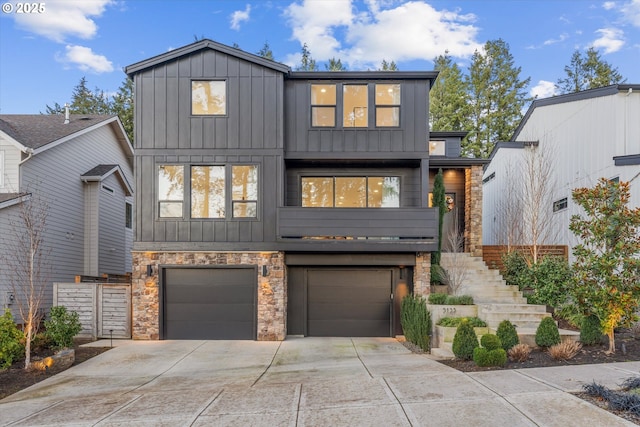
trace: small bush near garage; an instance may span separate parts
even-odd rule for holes
[[[11,366],[13,362],[22,356],[24,352],[24,348],[22,344],[24,337],[23,333],[18,328],[14,322],[11,312],[7,310],[2,317],[0,315],[0,370],[5,369]]]
[[[473,357],[474,349],[479,347],[478,339],[472,325],[467,319],[463,319],[457,329],[453,341],[452,351],[457,358],[465,360],[471,360]]]
[[[492,350],[482,347],[478,347],[473,350],[473,360],[477,366],[483,367],[496,366],[504,366],[507,361],[507,355],[505,350],[501,348],[496,348]]]
[[[513,347],[519,343],[519,339],[516,328],[509,320],[505,319],[499,325],[496,331],[496,335],[500,340],[502,344],[502,348],[506,351],[508,351]]]
[[[73,339],[82,329],[78,313],[74,311],[69,312],[65,306],[56,306],[51,308],[49,319],[45,321],[46,335],[53,344],[53,347],[57,349],[68,348],[73,348]]]
[[[561,342],[558,328],[553,318],[549,317],[545,317],[541,322],[536,331],[535,338],[535,343],[540,347],[550,347]]]
[[[440,305],[444,305],[446,300],[447,300],[448,295],[443,293],[430,293],[428,299],[429,304]]]
[[[581,323],[580,334],[580,342],[586,345],[592,345],[600,343],[602,339],[603,335],[600,321],[598,317],[594,315],[591,315],[584,318]]]
[[[472,328],[477,327],[485,327],[488,325],[483,320],[477,317],[443,317],[438,321],[437,325],[445,327],[458,327],[464,322],[468,323]]]
[[[410,294],[404,297],[401,306],[401,323],[405,337],[408,341],[418,346],[424,351],[429,351],[431,326],[432,328],[431,316],[426,307],[426,303],[424,297]]]

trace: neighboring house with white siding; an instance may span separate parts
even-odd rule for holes
[[[16,304],[10,300],[15,269],[9,260],[11,255],[11,238],[22,225],[20,203],[35,201],[47,206],[47,219],[44,237],[51,282],[70,282],[77,275],[126,274],[132,271],[131,251],[133,238],[132,222],[133,208],[133,149],[117,115],[70,115],[67,120],[62,115],[0,115],[0,236],[0,309],[11,308],[16,316]],[[52,305],[52,285],[46,289],[44,309]]]
[[[510,141],[497,143],[483,176],[483,242],[488,245],[505,244],[505,230],[510,227],[505,222],[505,201],[514,187],[514,172],[518,171],[527,154],[527,150],[541,150],[549,155],[552,166],[545,178],[553,183],[550,199],[543,206],[551,221],[550,228],[552,232],[548,240],[538,243],[568,245],[571,249],[577,242],[568,227],[572,215],[582,213],[580,208],[572,200],[572,190],[581,187],[593,187],[600,178],[632,182],[630,205],[634,207],[640,206],[640,84],[619,84],[606,87],[537,100],[533,102]],[[525,174],[520,170],[517,174],[521,177]]]

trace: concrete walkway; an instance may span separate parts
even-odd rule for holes
[[[483,372],[465,374],[441,364],[424,355],[413,354],[392,338],[290,338],[283,342],[225,341],[175,341],[119,342],[116,348],[0,401],[0,425],[23,426],[388,426],[622,426],[635,425],[566,393],[580,390],[583,383],[596,382],[613,387],[640,371],[640,362]]]

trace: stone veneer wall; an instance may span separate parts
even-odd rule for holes
[[[473,256],[482,256],[482,183],[483,169],[481,165],[474,165],[469,168],[465,169],[465,228],[464,232],[465,244],[465,252],[469,252]]]
[[[420,295],[427,296],[431,291],[430,282],[431,258],[431,253],[427,252],[420,252],[416,254],[416,264],[414,269],[413,286],[413,291],[414,295]]]
[[[132,331],[133,339],[159,340],[159,297],[158,266],[183,265],[258,265],[257,340],[284,340],[286,335],[286,280],[284,258],[284,253],[280,252],[133,252],[132,298],[133,320]],[[261,274],[263,264],[268,267],[269,274],[264,278]],[[147,265],[153,265],[153,276],[147,276]]]

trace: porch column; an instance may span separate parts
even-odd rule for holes
[[[483,169],[481,165],[474,165],[469,168],[465,169],[465,228],[464,232],[465,242],[465,252],[469,252],[473,256],[482,257],[482,183]]]

